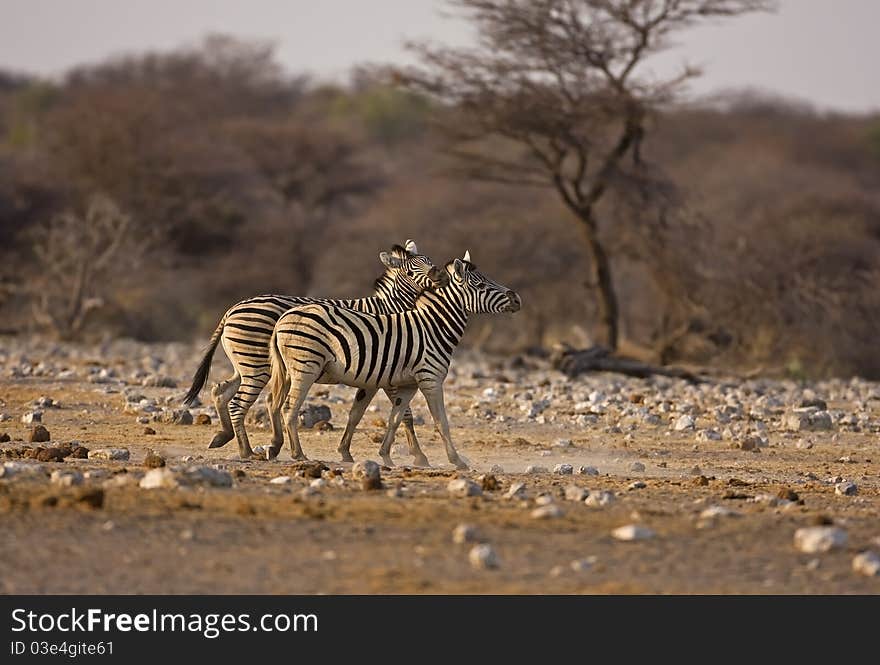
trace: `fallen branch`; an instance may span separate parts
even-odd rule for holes
[[[682,368],[659,366],[649,364],[633,359],[615,356],[606,348],[598,346],[580,350],[565,345],[555,351],[552,357],[553,366],[571,378],[587,372],[612,372],[640,378],[648,378],[652,376],[664,376],[683,379],[692,383],[703,383],[706,379]]]

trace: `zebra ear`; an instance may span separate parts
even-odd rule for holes
[[[411,239],[407,239],[404,246],[405,250],[411,255],[418,255],[418,249],[415,242]]]
[[[463,280],[465,279],[465,263],[459,259],[455,259],[453,263],[455,275],[460,279]]]
[[[396,269],[401,267],[402,263],[401,259],[395,256],[388,252],[382,251],[384,252],[380,252],[379,257],[380,261],[388,268]]]
[[[472,263],[469,251],[467,249],[464,255],[463,260],[467,262]]]

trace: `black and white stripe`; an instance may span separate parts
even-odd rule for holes
[[[234,369],[233,376],[213,386],[212,396],[223,429],[215,435],[209,447],[219,447],[236,437],[242,459],[253,455],[244,423],[247,412],[256,401],[270,377],[269,344],[274,326],[281,314],[292,307],[312,303],[324,303],[375,315],[388,314],[412,308],[423,289],[439,284],[444,275],[426,256],[419,254],[415,243],[409,239],[404,247],[396,246],[389,252],[380,252],[380,259],[386,267],[385,273],[375,282],[374,295],[365,298],[337,300],[281,295],[266,295],[244,300],[232,306],[220,320],[185,400],[191,404],[207,382],[213,354],[218,344],[222,345]],[[277,410],[270,408],[273,446],[283,443],[283,434]],[[407,437],[411,448],[418,445],[412,425],[411,413],[407,413]]]
[[[423,292],[412,310],[390,314],[357,312],[327,303],[316,303],[291,309],[278,318],[270,345],[272,370],[270,385],[271,403],[283,408],[293,458],[304,458],[297,430],[297,415],[312,383],[341,383],[360,388],[340,449],[350,459],[349,447],[352,433],[365,408],[361,403],[380,389],[394,392],[393,407],[386,434],[379,452],[385,464],[391,464],[390,447],[396,430],[417,389],[422,391],[445,444],[449,460],[461,468],[466,468],[451,442],[443,398],[443,386],[453,354],[466,328],[470,314],[478,312],[516,312],[520,307],[520,298],[516,293],[482,275],[465,254],[465,260],[454,260],[446,265],[447,285]],[[419,449],[417,455],[427,462]],[[280,445],[271,451],[277,455]]]

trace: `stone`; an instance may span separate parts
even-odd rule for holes
[[[584,500],[585,505],[592,507],[603,507],[612,503],[617,499],[613,492],[603,490],[596,492],[590,492],[589,496]]]
[[[599,470],[592,466],[580,466],[578,469],[578,474],[582,475],[595,476],[599,476]]]
[[[530,474],[539,474],[548,473],[548,469],[546,467],[535,465],[528,465],[523,473]]]
[[[588,490],[574,485],[570,485],[565,488],[564,495],[566,500],[580,502],[585,500],[589,494]]]
[[[196,416],[195,421],[195,425],[211,425],[211,417],[207,414],[202,413]]]
[[[468,557],[470,563],[473,568],[480,570],[496,569],[499,565],[498,558],[493,548],[488,544],[480,544],[474,546],[470,551]]]
[[[642,481],[636,481],[628,485],[628,489],[632,490],[643,489],[647,487],[646,483]]]
[[[794,546],[803,553],[820,553],[844,547],[848,541],[847,533],[838,527],[828,526],[814,526],[797,529],[794,535]]]
[[[497,464],[493,464],[490,468],[490,473],[495,474],[503,474],[504,470],[502,466]]]
[[[153,428],[148,426],[144,428],[143,433],[144,435],[148,435],[148,436],[156,434],[156,430]]]
[[[354,464],[352,468],[352,475],[355,480],[360,480],[362,489],[367,490],[377,490],[382,488],[381,474],[380,467],[375,461],[369,460],[364,460]]]
[[[533,519],[552,519],[561,517],[564,513],[560,507],[554,503],[549,503],[546,505],[540,506],[534,509],[530,514]]]
[[[689,431],[695,429],[695,422],[692,416],[685,414],[677,419],[673,425],[673,431]]]
[[[477,483],[465,478],[459,478],[453,480],[448,483],[447,488],[448,493],[455,497],[465,497],[478,496],[482,495],[482,488]]]
[[[827,404],[825,400],[819,399],[803,399],[798,406],[801,408],[814,408],[823,411],[827,411]]]
[[[28,438],[30,442],[48,442],[51,438],[50,434],[46,427],[41,424],[38,424],[33,427]]]
[[[11,441],[11,438],[9,434],[5,432],[1,433],[0,434],[0,443],[5,443]]]
[[[656,534],[650,529],[640,525],[630,524],[616,528],[612,531],[612,535],[615,539],[623,541],[639,541],[653,538]]]
[[[162,456],[155,454],[152,450],[148,450],[144,460],[143,465],[147,468],[160,468],[166,466],[166,460]]]
[[[228,488],[233,486],[233,475],[227,471],[207,466],[191,466],[181,472],[181,484],[192,486],[197,485]]]
[[[710,506],[700,512],[700,519],[710,519],[722,517],[736,517],[740,516],[740,513],[722,506]]]
[[[81,485],[84,479],[83,474],[77,471],[54,470],[50,477],[50,483],[64,487],[69,487],[77,485]]]
[[[490,473],[481,475],[478,479],[480,481],[481,487],[483,491],[494,491],[499,489],[499,483],[495,475]]]
[[[571,561],[569,567],[573,572],[578,573],[588,572],[593,566],[598,558],[594,556],[584,558]]]
[[[319,489],[323,488],[327,485],[327,481],[322,478],[316,478],[309,483],[309,487],[315,489]]]
[[[848,496],[855,496],[858,492],[858,488],[856,484],[848,481],[844,481],[839,483],[835,485],[835,494],[839,495]]]
[[[456,526],[453,531],[452,538],[454,543],[461,544],[475,542],[479,541],[480,537],[478,529],[474,525],[462,523]]]
[[[129,450],[124,448],[109,448],[105,449],[94,449],[88,452],[88,459],[115,461],[124,461],[129,460],[130,456]]]
[[[162,422],[178,425],[192,425],[194,421],[192,414],[188,409],[177,409],[173,410],[168,410],[163,412],[161,418]]]
[[[860,553],[853,558],[852,565],[853,571],[860,574],[871,577],[876,577],[880,576],[880,555],[872,551],[868,550]]]
[[[573,466],[569,464],[561,463],[563,464],[558,464],[553,468],[553,473],[560,475],[573,475]]]
[[[699,442],[718,441],[722,440],[722,435],[717,430],[713,429],[707,429],[698,431],[695,438]]]
[[[301,410],[299,416],[299,422],[300,426],[306,429],[310,429],[319,423],[324,422],[329,422],[332,417],[329,407],[322,405],[315,405],[307,404]]]
[[[178,486],[176,474],[166,467],[152,469],[146,473],[139,483],[139,487],[145,489],[172,489]]]
[[[77,459],[87,459],[89,454],[89,449],[82,445],[78,445],[73,448],[71,455],[72,458]]]
[[[292,480],[290,476],[284,475],[285,476],[280,476],[270,479],[269,483],[276,485],[285,485],[290,484]]]
[[[34,424],[42,422],[42,418],[43,412],[39,410],[35,410],[23,414],[21,418],[21,422],[25,424]]]
[[[634,472],[641,472],[645,471],[645,467],[643,463],[636,461],[628,465],[628,470]]]
[[[829,430],[833,428],[833,422],[829,413],[824,410],[820,410],[810,407],[811,408],[796,409],[783,417],[782,424],[783,428],[792,432],[808,431]]]
[[[510,485],[507,491],[504,495],[504,498],[509,499],[522,499],[526,497],[526,486],[522,483],[514,483]]]

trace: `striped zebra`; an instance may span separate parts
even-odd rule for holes
[[[185,400],[185,404],[192,404],[207,383],[213,355],[220,342],[234,368],[233,376],[213,386],[212,397],[223,429],[214,436],[208,448],[221,447],[236,437],[242,459],[254,456],[244,425],[245,416],[270,378],[269,343],[275,322],[283,312],[297,305],[320,302],[374,314],[387,314],[412,308],[419,293],[425,288],[445,283],[446,275],[425,256],[420,254],[414,242],[409,239],[403,248],[396,244],[390,252],[381,252],[379,256],[386,269],[383,275],[375,281],[374,295],[358,299],[335,300],[281,295],[266,295],[244,300],[234,305],[224,314],[214,332]],[[280,448],[283,442],[283,430],[277,409],[270,408],[273,446]],[[410,450],[419,450],[412,422],[412,415],[408,410],[405,427]]]
[[[394,435],[417,389],[423,393],[436,426],[444,440],[448,459],[459,468],[466,469],[451,440],[444,403],[443,386],[453,354],[465,330],[471,312],[517,312],[521,304],[518,294],[480,274],[467,252],[463,260],[455,259],[444,266],[449,279],[447,286],[427,290],[418,297],[412,310],[391,314],[373,314],[350,311],[328,303],[319,303],[296,307],[284,313],[276,324],[270,344],[272,375],[270,382],[271,401],[275,408],[283,408],[291,454],[296,459],[305,459],[297,430],[299,409],[313,383],[339,383],[360,388],[349,418],[362,417],[366,402],[378,389],[395,390],[395,395],[386,433],[379,452],[385,464],[392,465],[390,450]],[[348,453],[350,436],[340,444],[340,452]]]

